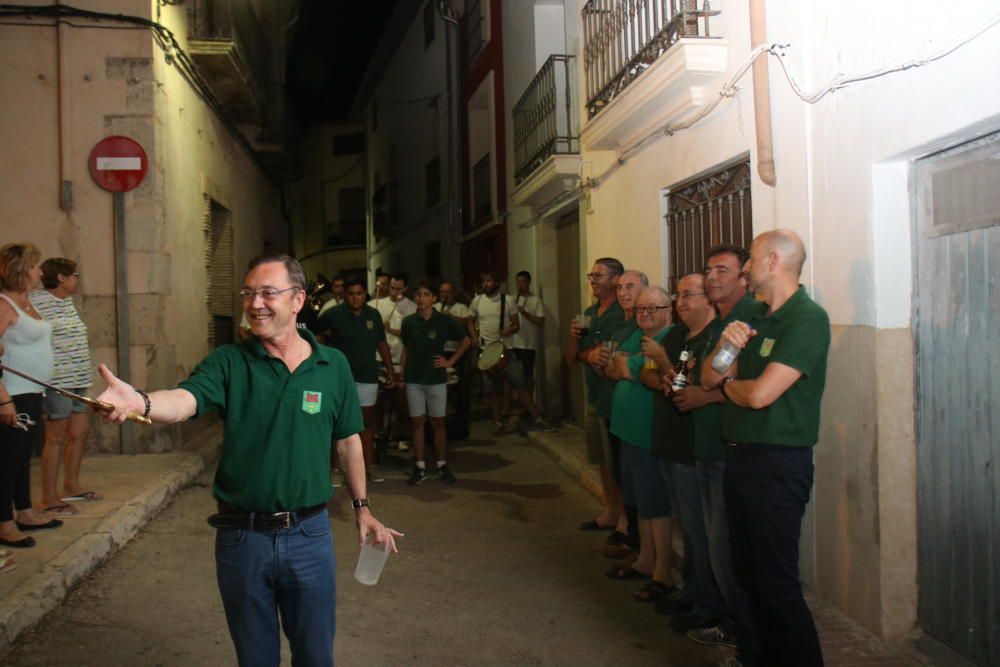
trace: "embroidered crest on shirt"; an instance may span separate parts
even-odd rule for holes
[[[373,330],[374,326],[374,322],[371,320],[366,320],[366,325],[369,330]]]
[[[307,390],[303,392],[303,397],[302,410],[308,414],[316,414],[320,412],[322,394],[319,392]]]
[[[769,357],[771,353],[773,346],[775,342],[775,339],[765,338],[762,343],[759,353],[761,357]]]
[[[436,330],[431,330],[427,332],[427,334],[428,338],[432,340],[436,339]]]

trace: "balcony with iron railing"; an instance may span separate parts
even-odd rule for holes
[[[251,3],[244,0],[190,0],[188,6],[189,50],[200,71],[227,114],[236,122],[263,125],[272,119],[275,90],[272,79],[272,45]]]
[[[608,149],[628,144],[650,129],[692,115],[718,92],[705,86],[718,80],[728,65],[728,43],[710,32],[710,20],[721,13],[711,9],[709,0],[588,0],[582,10],[584,41],[583,60],[588,122],[582,132],[583,143],[589,148]]]
[[[513,109],[514,178],[515,186],[513,197],[516,204],[533,206],[537,209],[560,194],[575,187],[580,161],[580,152],[577,116],[574,109],[573,56],[555,54],[550,56],[529,84]]]

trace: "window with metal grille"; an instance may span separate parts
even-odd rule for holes
[[[753,236],[749,156],[742,156],[737,159],[672,186],[664,192],[667,199],[665,220],[668,242],[668,290],[674,292],[679,279],[685,275],[704,270],[707,250],[714,245],[724,243],[748,247]]]
[[[208,310],[208,324],[207,339],[210,349],[234,342],[234,329],[235,297],[233,255],[233,231],[230,211],[206,195],[203,213],[203,229],[205,236],[205,257],[207,273],[206,303]]]

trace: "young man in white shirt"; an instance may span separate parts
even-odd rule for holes
[[[520,403],[530,417],[535,428],[551,433],[556,429],[542,418],[530,393],[520,360],[511,351],[513,347],[513,335],[521,328],[512,297],[501,293],[499,282],[491,272],[483,272],[481,276],[483,293],[477,296],[470,305],[468,327],[474,348],[481,350],[494,343],[501,342],[507,350],[509,361],[502,371],[483,370],[481,374],[485,392],[488,397],[495,426],[494,435],[503,434],[506,430],[501,411],[501,403],[504,384],[509,383],[518,396]]]
[[[517,293],[514,297],[514,307],[519,319],[520,328],[513,336],[513,345],[514,353],[521,362],[528,385],[528,392],[534,397],[535,371],[535,364],[544,324],[544,306],[540,299],[530,291],[531,275],[528,271],[521,271],[516,274],[516,285]]]
[[[416,304],[405,296],[408,280],[407,274],[398,273],[391,276],[388,286],[388,295],[370,300],[368,305],[376,309],[382,317],[386,335],[386,341],[390,350],[395,373],[400,374],[400,361],[403,345],[400,335],[402,321],[405,317],[415,313],[417,309]],[[391,404],[402,424],[408,423],[409,418],[404,391],[398,387],[391,387],[389,391]]]

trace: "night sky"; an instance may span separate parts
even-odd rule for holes
[[[369,59],[395,4],[395,0],[365,0],[361,2],[344,2],[340,0],[301,0],[299,16],[291,41],[288,62],[287,83],[293,106],[301,119],[307,122],[346,118],[365,71]]]

